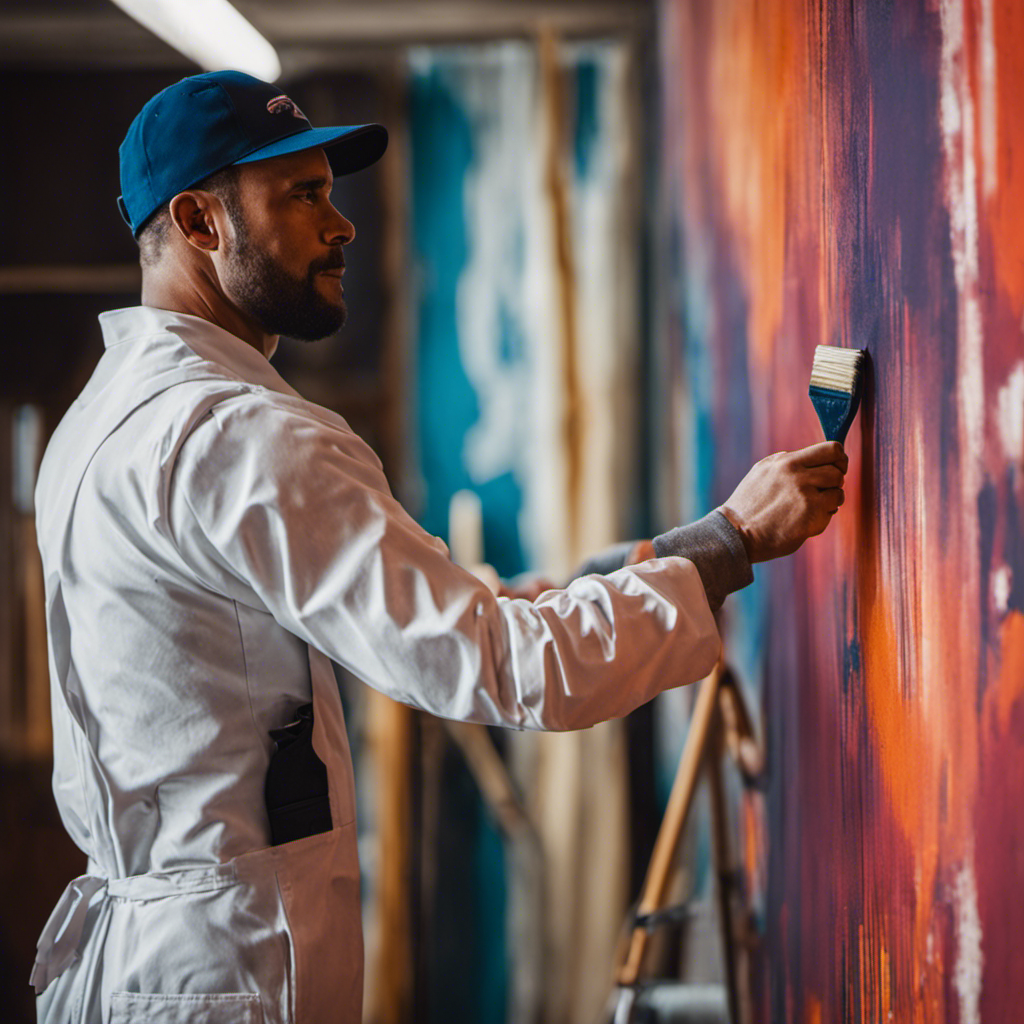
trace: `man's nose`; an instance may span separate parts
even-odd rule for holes
[[[356,233],[354,225],[332,206],[332,214],[331,221],[328,231],[328,243],[346,245],[353,241]]]

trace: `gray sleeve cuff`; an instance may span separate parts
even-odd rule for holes
[[[592,574],[606,575],[623,567],[630,552],[635,545],[635,540],[612,545],[588,559],[573,571],[572,579]]]
[[[727,595],[746,586],[753,581],[753,572],[740,534],[724,515],[716,510],[692,524],[679,527],[653,538],[653,546],[658,557],[678,556],[692,561],[698,570],[711,610],[718,611]]]

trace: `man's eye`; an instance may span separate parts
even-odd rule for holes
[[[312,203],[316,201],[317,195],[315,191],[311,190],[307,190],[298,194],[300,198],[307,202]]]

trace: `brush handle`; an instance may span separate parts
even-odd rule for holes
[[[820,420],[826,440],[844,443],[850,427],[858,409],[860,398],[860,388],[851,394],[811,385],[809,389],[809,395]]]

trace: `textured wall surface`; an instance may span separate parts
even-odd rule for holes
[[[759,570],[759,582],[732,609],[732,647],[761,693],[768,758],[764,971],[758,983],[759,1020],[809,1022],[1019,1021],[1024,959],[1024,418],[1024,5],[1007,0],[811,3],[804,0],[666,0],[661,6],[664,178],[666,203],[664,353],[677,482],[671,501],[688,513],[723,500],[754,458],[821,439],[806,391],[815,344],[867,347],[874,363],[866,399],[850,437],[847,503],[828,533],[787,561]]]

